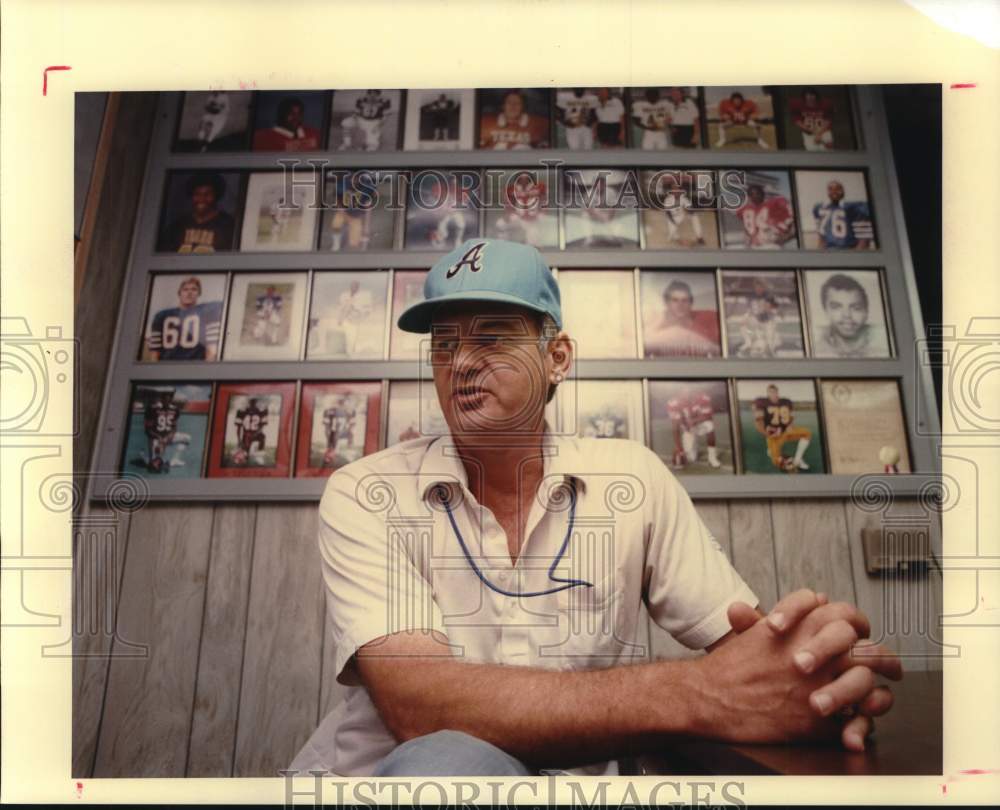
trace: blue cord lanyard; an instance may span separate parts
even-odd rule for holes
[[[523,597],[541,596],[579,586],[584,586],[592,587],[593,583],[583,580],[562,578],[554,575],[554,571],[566,551],[572,532],[575,517],[576,493],[575,484],[570,486],[570,504],[567,531],[558,552],[548,570],[548,577],[551,581],[566,583],[560,586],[541,591],[523,593],[505,590],[496,586],[488,580],[476,564],[466,545],[454,518],[446,493],[442,493],[441,499],[458,542],[471,568],[485,585],[494,591],[506,596]]]

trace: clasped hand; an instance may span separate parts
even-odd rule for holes
[[[891,709],[893,698],[889,688],[875,684],[876,674],[898,681],[903,677],[899,657],[882,645],[866,641],[870,634],[870,624],[864,613],[846,602],[830,603],[825,596],[806,589],[785,596],[766,617],[745,603],[736,603],[728,610],[734,636],[697,662],[705,669],[703,686],[709,734],[738,742],[779,742],[840,738],[847,750],[864,751],[864,739],[874,731],[874,719]]]

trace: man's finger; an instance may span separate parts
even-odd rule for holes
[[[860,665],[866,666],[875,673],[896,681],[903,679],[903,668],[901,660],[896,654],[883,645],[874,643],[866,640],[862,640],[838,657],[834,671],[843,672],[855,666]]]
[[[858,712],[869,717],[875,717],[883,715],[892,707],[894,700],[893,694],[889,688],[885,686],[877,686],[864,698],[858,706]]]
[[[738,633],[742,633],[757,623],[764,616],[757,609],[744,602],[735,602],[729,606],[727,613],[730,624],[733,630]]]
[[[802,624],[809,633],[814,634],[824,625],[835,620],[846,620],[856,629],[859,638],[868,638],[871,633],[870,623],[866,615],[854,605],[846,602],[832,602],[819,606],[804,617]]]
[[[875,686],[874,677],[870,669],[864,666],[857,666],[848,670],[832,682],[814,691],[810,696],[809,700],[810,704],[817,713],[823,716],[827,716],[842,708],[862,701]]]
[[[820,606],[815,592],[810,589],[801,589],[786,596],[778,602],[768,615],[767,624],[775,633],[783,633],[796,625],[807,614]]]
[[[868,736],[874,731],[874,722],[871,718],[864,715],[857,715],[847,722],[842,729],[841,738],[843,744],[845,748],[851,751],[860,752],[864,750],[865,745],[864,740]]]
[[[800,648],[793,656],[794,663],[800,671],[807,674],[825,665],[829,661],[851,651],[852,646],[858,639],[857,632],[851,624],[844,620],[837,620],[825,625]]]

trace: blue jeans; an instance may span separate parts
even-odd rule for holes
[[[490,743],[461,731],[443,730],[413,738],[397,746],[376,765],[373,776],[531,776],[538,775],[519,760]]]

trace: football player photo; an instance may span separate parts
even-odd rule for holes
[[[826,85],[822,86],[788,86],[775,89],[782,115],[785,148],[820,152],[855,149],[849,90],[845,86]]]
[[[721,272],[727,352],[727,357],[748,358],[800,358],[804,356],[804,348],[796,276],[794,271],[775,270],[771,271],[725,271]]]
[[[234,172],[221,173],[212,171],[172,172],[168,175],[164,209],[157,244],[157,251],[184,254],[207,254],[233,250],[235,233],[235,214],[241,176]]]
[[[796,249],[798,245],[795,220],[791,200],[791,187],[788,172],[772,170],[749,170],[720,172],[720,185],[724,183],[732,195],[739,197],[740,201],[737,205],[724,207],[722,213],[724,247],[730,249],[778,250],[783,249]]]
[[[557,90],[555,101],[555,140],[557,148],[567,148],[573,150],[590,150],[595,148],[595,129],[596,117],[594,111],[597,101],[596,94],[589,88],[577,88]]]
[[[390,383],[385,443],[386,447],[410,440],[430,436],[444,436],[450,433],[432,381],[428,379],[423,381],[394,381]]]
[[[876,247],[872,217],[864,174],[859,171],[795,171],[799,213],[803,233],[803,246],[807,249],[836,250],[868,250]]]
[[[733,474],[735,470],[732,447],[728,387],[724,381],[688,380],[684,381],[649,380],[649,405],[651,440],[650,446],[677,475],[704,474]]]
[[[630,105],[629,116],[631,127],[631,146],[645,150],[688,149],[701,147],[700,124],[701,119],[697,87],[638,87],[630,89]]]
[[[345,172],[341,170],[330,170],[325,175],[323,185],[323,214],[321,220],[319,247],[320,251],[345,252],[376,250],[392,250],[395,242],[395,211],[391,210],[393,175],[389,172]]]
[[[132,473],[147,477],[200,478],[205,450],[212,388],[211,384],[187,383],[151,383],[134,386],[129,413],[128,433],[124,451],[123,473]]]
[[[810,330],[812,356],[824,358],[887,358],[891,356],[889,337],[878,270],[840,270],[811,270],[803,272]]]
[[[261,91],[256,94],[255,127],[251,146],[254,151],[287,152],[315,151],[322,148],[321,135],[323,125],[327,93],[315,91],[288,92],[283,91]]]
[[[334,151],[361,151],[368,152],[397,150],[401,131],[400,124],[402,112],[402,92],[398,90],[369,89],[365,90],[335,90],[332,97],[329,148]]]
[[[869,473],[884,474],[905,474],[911,472],[906,429],[900,398],[899,385],[896,380],[828,380],[821,381],[824,420],[830,460],[831,473],[857,475]]]
[[[753,474],[824,473],[822,437],[817,407],[815,386],[812,380],[737,380],[736,385],[740,414],[740,426],[743,472]]]
[[[318,197],[316,186],[316,173],[312,171],[294,171],[291,176],[291,183],[287,183],[283,172],[262,172],[251,174],[248,181],[240,247],[241,251],[266,252],[309,251],[313,249]]]
[[[715,206],[713,173],[705,170],[690,171],[674,170],[648,170],[641,173],[642,188],[646,196],[642,217],[646,249],[719,248],[718,221]]]
[[[209,458],[209,477],[288,477],[290,469],[292,421],[294,410],[296,384],[292,382],[276,383],[223,383],[219,385],[213,423],[212,446]]]
[[[574,355],[580,358],[633,358],[637,357],[634,276],[633,270],[586,270],[559,270],[557,277],[563,312],[563,327],[574,341]]]
[[[249,129],[249,113],[252,93],[248,91],[215,91],[211,92],[185,92],[183,97],[174,151],[195,153],[237,151],[246,149]]]
[[[773,99],[769,89],[759,86],[734,86],[728,87],[708,86],[704,88],[706,118],[708,126],[708,137],[711,148],[716,149],[755,151],[769,151],[777,148],[777,143]]]
[[[366,271],[362,272],[315,272],[313,279],[306,356],[308,360],[355,359],[383,359],[386,333],[386,315],[389,272],[383,271]]]
[[[546,148],[550,145],[550,92],[544,89],[483,89],[478,92],[480,112],[478,145],[480,149],[497,150],[518,150]]]
[[[409,150],[468,150],[473,148],[475,90],[433,89],[407,90],[404,149]]]
[[[393,272],[392,303],[390,325],[390,349],[389,360],[416,360],[421,357],[421,351],[425,357],[429,349],[429,336],[401,330],[397,325],[398,319],[405,309],[423,299],[423,286],[427,274],[426,270],[408,270]]]
[[[226,286],[225,273],[192,275],[158,274],[153,277],[147,308],[146,325],[139,359],[146,362],[199,360],[212,361],[217,359]]]
[[[562,172],[565,204],[563,210],[565,242],[566,249],[615,248],[639,248],[638,183],[633,172],[623,170],[567,169]]]
[[[558,208],[547,205],[550,191],[546,174],[537,170],[515,169],[498,174],[487,173],[486,181],[488,185],[486,199],[500,202],[485,209],[485,236],[529,244],[541,250],[560,248]]]
[[[642,382],[638,380],[584,380],[570,379],[561,384],[559,401],[561,406],[561,432],[565,434],[597,438],[623,438],[644,441],[644,430],[642,396]]]
[[[282,273],[239,273],[234,276],[231,290],[223,355],[223,360],[297,360],[300,356],[307,274],[303,272]]]
[[[417,173],[407,187],[407,200],[404,241],[406,249],[429,250],[446,252],[460,246],[465,240],[479,235],[479,211],[474,193],[479,187],[480,177],[464,174],[460,177],[456,172],[444,170]]]
[[[668,357],[721,357],[720,333],[715,274],[710,272],[656,271],[642,270],[640,274],[644,353],[645,358]]]
[[[343,383],[303,383],[301,396],[295,476],[300,477],[325,477],[341,467],[378,450],[382,383],[347,382]]]

